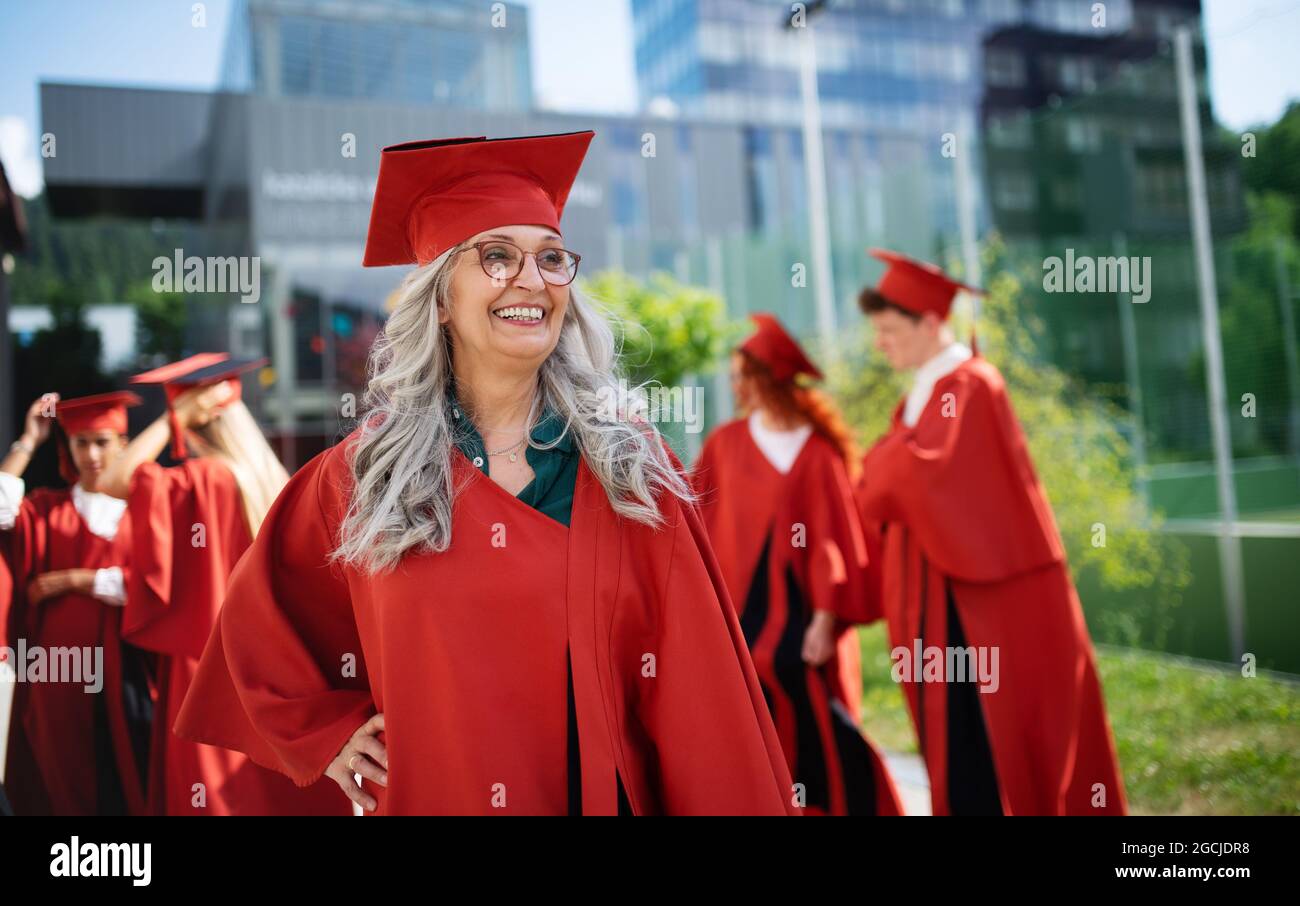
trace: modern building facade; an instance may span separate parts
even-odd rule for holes
[[[42,84],[42,130],[59,135],[59,154],[44,162],[48,202],[55,218],[103,215],[181,219],[198,226],[184,255],[259,258],[262,285],[257,303],[194,304],[189,321],[192,348],[225,348],[237,355],[270,355],[273,378],[262,401],[265,420],[285,446],[285,460],[296,465],[336,434],[349,393],[358,399],[364,388],[365,355],[404,269],[363,269],[360,265],[381,148],[389,144],[436,136],[469,135],[508,136],[594,129],[597,134],[565,211],[565,243],[583,255],[584,274],[614,266],[641,275],[660,269],[723,293],[736,317],[755,310],[778,310],[802,331],[815,323],[810,290],[793,284],[791,266],[807,260],[806,247],[789,215],[803,182],[793,134],[699,121],[494,112],[367,101]],[[914,202],[924,191],[914,140],[840,130],[832,149],[846,185],[835,208],[843,236],[841,317],[853,316],[853,287],[865,279],[864,243],[888,234],[923,241],[930,231]]]
[[[801,334],[814,333],[813,291],[791,274],[810,262],[805,163],[794,64],[780,20],[788,4],[753,0],[634,0],[638,72],[646,102],[665,93],[680,102],[676,114],[617,117],[548,114],[532,110],[527,85],[527,10],[516,5],[422,0],[239,0],[229,39],[224,90],[211,93],[42,84],[42,130],[59,135],[60,153],[44,163],[48,203],[55,217],[110,215],[181,220],[194,225],[193,254],[259,258],[263,284],[257,304],[195,305],[189,318],[195,348],[219,346],[241,355],[270,355],[274,365],[265,414],[289,447],[300,437],[305,452],[338,429],[341,395],[363,391],[365,355],[401,269],[363,270],[359,263],[382,146],[436,136],[534,134],[592,128],[598,134],[565,213],[565,240],[583,255],[584,274],[614,266],[640,275],[662,270],[723,293],[732,314],[776,310]],[[1020,156],[1047,145],[1022,145],[1017,115],[1108,82],[1114,68],[1155,52],[1172,24],[1199,13],[1199,0],[1112,0],[1102,35],[1077,13],[1082,4],[1011,0],[835,1],[814,22],[819,50],[836,316],[840,324],[856,323],[855,290],[879,274],[864,248],[879,243],[931,258],[952,257],[958,216],[952,162],[940,153],[940,136],[954,127],[986,132],[986,157],[975,172],[992,187],[980,226],[1039,231],[1051,200],[1034,189],[1026,209],[1016,209],[1016,181],[1038,171]],[[459,73],[481,66],[485,76],[428,93],[445,61]],[[455,33],[460,50],[432,62],[410,49]],[[1114,327],[1066,323],[1064,355],[1090,332]],[[1163,115],[1129,120],[1140,130],[1169,130]],[[1138,197],[1169,181],[1157,172],[1135,188]],[[744,88],[746,100],[708,87],[729,82]],[[519,65],[526,76],[510,87],[497,83]],[[1113,356],[1098,366],[1098,377],[1113,376]],[[1121,216],[1148,216],[1146,205]],[[511,65],[488,65],[495,53]]]
[[[12,347],[8,326],[8,314],[10,303],[8,276],[13,266],[13,255],[21,253],[27,248],[27,227],[21,198],[12,190],[7,179],[2,162],[0,162],[0,349],[8,350]],[[6,449],[14,437],[11,430],[15,416],[11,394],[0,394],[0,449]],[[7,352],[0,364],[0,387],[14,387],[13,358]]]
[[[960,218],[951,201],[958,196],[953,159],[943,155],[944,136],[954,136],[976,155],[984,121],[980,114],[992,89],[1021,87],[1028,81],[1026,60],[1013,48],[989,38],[1015,28],[1049,39],[1036,49],[1043,69],[1059,74],[1064,89],[1084,90],[1105,80],[1108,71],[1088,46],[1122,37],[1108,46],[1141,60],[1181,22],[1199,20],[1201,0],[1114,0],[1100,5],[1078,0],[829,0],[805,20],[815,39],[819,103],[824,127],[917,136],[931,150],[927,179],[935,188],[931,218],[944,235],[957,232]],[[671,109],[720,121],[797,128],[801,121],[799,36],[783,25],[794,5],[784,0],[632,0],[639,97],[644,109]],[[1029,109],[1048,100],[1029,91],[1002,91],[997,94],[1003,111]],[[974,183],[971,196],[978,225],[987,228],[991,218],[982,184]],[[1033,78],[1034,87],[1049,80]]]
[[[1086,293],[1046,294],[1036,288],[1053,358],[1071,373],[1112,391],[1114,399],[1130,407],[1144,427],[1152,459],[1208,455],[1210,440],[1203,381],[1191,378],[1203,347],[1178,81],[1169,39],[1177,25],[1197,22],[1199,2],[1168,2],[1137,5],[1132,30],[1107,37],[1063,34],[1023,24],[991,33],[985,40],[986,59],[1000,58],[997,78],[989,77],[981,104],[984,175],[989,194],[990,222],[1021,261],[1033,262],[1067,253],[1094,258],[1122,256],[1151,262],[1152,304],[1131,304]],[[1203,47],[1195,47],[1194,69],[1207,194],[1216,244],[1224,249],[1247,224],[1239,142],[1218,132],[1210,104]],[[1232,255],[1220,255],[1220,284],[1232,283]]]
[[[1016,78],[1023,68],[1014,56],[985,46],[989,34],[1020,26],[1044,33],[1092,38],[1124,35],[1139,38],[1167,37],[1179,22],[1199,19],[1200,0],[1111,0],[1103,4],[1066,0],[830,0],[807,20],[816,38],[819,91],[824,122],[831,127],[864,128],[937,134],[974,127],[985,84]],[[641,104],[646,107],[666,99],[683,112],[725,121],[795,125],[800,122],[799,47],[795,36],[782,26],[793,5],[785,0],[632,0],[636,64]],[[1063,58],[1061,68],[1072,71],[1073,63]]]
[[[524,111],[533,107],[527,8],[517,3],[485,3],[472,0],[236,0],[222,68],[222,89],[272,98],[291,97],[415,104],[442,104],[493,111]]]

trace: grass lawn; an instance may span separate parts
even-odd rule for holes
[[[1098,654],[1104,692],[1133,814],[1300,815],[1300,684],[1259,677],[1247,679],[1234,672],[1219,672],[1148,653],[1107,648]],[[863,654],[865,730],[878,745],[897,752],[916,752],[916,741],[901,690],[891,679],[887,640],[883,623],[859,630]]]

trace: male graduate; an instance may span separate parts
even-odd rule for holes
[[[867,529],[883,531],[882,592],[897,678],[903,684],[930,778],[933,814],[1124,814],[1125,795],[1104,710],[1093,650],[1053,515],[997,367],[955,340],[946,322],[957,290],[979,291],[955,282],[935,267],[889,251],[872,250],[888,267],[877,288],[863,290],[858,301],[874,327],[875,344],[895,369],[914,371],[913,387],[894,411],[890,429],[866,456],[857,495]]]

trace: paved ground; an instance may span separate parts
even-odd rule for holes
[[[920,757],[914,754],[904,754],[886,751],[884,755],[903,803],[906,814],[910,816],[928,816],[932,813],[927,775]]]
[[[0,782],[3,778],[10,713],[13,692],[16,685],[13,681],[15,676],[11,664],[0,664]]]

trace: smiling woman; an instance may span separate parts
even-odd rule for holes
[[[327,775],[362,808],[381,814],[794,814],[790,777],[754,670],[679,464],[650,424],[618,420],[603,403],[621,378],[611,328],[572,286],[580,258],[563,247],[559,219],[592,132],[500,140],[466,139],[400,145],[384,150],[365,256],[367,265],[416,264],[371,355],[368,414],[343,443],[308,463],[286,486],[237,574],[177,726],[180,734],[237,749],[305,786]]]

